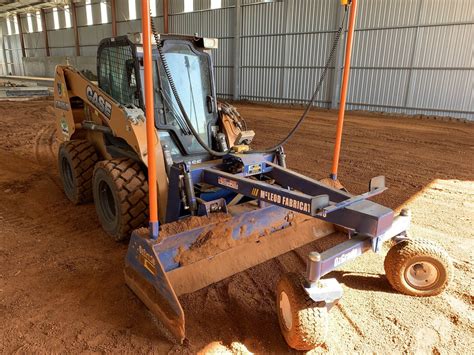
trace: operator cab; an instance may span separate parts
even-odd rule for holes
[[[176,90],[185,111],[194,128],[208,146],[217,149],[216,135],[218,128],[218,112],[210,49],[217,48],[217,40],[193,36],[169,35],[159,35],[166,64],[161,61],[154,39],[152,40],[153,76],[155,112],[155,125],[158,131],[163,150],[168,163],[190,162],[195,163],[212,159],[212,157],[196,140],[184,118],[174,94],[167,73],[172,77]],[[97,68],[99,87],[124,107],[133,109],[138,107],[145,111],[144,102],[144,90],[143,43],[141,34],[137,33],[101,40],[98,51]]]

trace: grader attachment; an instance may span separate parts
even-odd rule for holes
[[[304,331],[305,337],[287,320],[300,318],[300,307],[312,307],[322,315],[342,296],[342,288],[335,279],[320,280],[328,272],[370,250],[378,251],[384,240],[404,237],[410,221],[409,216],[402,215],[395,217],[393,210],[367,200],[385,190],[385,178],[378,177],[371,180],[368,192],[355,196],[287,169],[282,145],[289,139],[308,112],[319,88],[296,126],[280,144],[262,152],[252,152],[247,143],[237,142],[221,132],[214,135],[219,144],[209,145],[190,118],[193,114],[191,108],[187,110],[181,99],[170,68],[176,66],[180,58],[170,64],[165,52],[166,44],[160,45],[160,37],[153,29],[153,35],[164,74],[163,78],[168,84],[178,108],[179,121],[190,130],[185,134],[191,136],[208,153],[217,160],[171,162],[168,166],[168,189],[165,219],[170,222],[202,217],[208,218],[219,212],[226,217],[215,222],[208,220],[203,224],[170,234],[160,235],[157,212],[155,139],[153,122],[147,120],[147,155],[150,190],[150,228],[133,231],[126,258],[125,277],[127,283],[134,292],[177,338],[183,341],[185,337],[185,318],[178,299],[179,294],[192,292],[333,232],[335,225],[342,226],[347,233],[348,240],[322,253],[313,252],[308,255],[306,276],[296,275],[282,279],[277,290],[278,314],[283,335],[290,346],[300,350],[311,349],[325,337],[321,329],[327,329],[327,323]],[[148,4],[145,0],[143,8],[143,53],[146,105],[146,117],[154,117],[152,52]],[[185,55],[184,60],[190,87],[192,87],[190,57]],[[288,294],[305,296],[315,304],[288,298]],[[209,114],[213,111],[212,96],[206,96]],[[334,41],[335,47],[343,28],[342,23]],[[244,131],[237,118],[235,127]],[[326,71],[332,59],[334,49],[328,59]],[[337,171],[333,169],[332,180],[336,180]],[[351,12],[351,24],[356,15]],[[195,95],[190,91],[191,102]]]
[[[385,234],[390,230],[393,220],[393,211],[366,199],[385,190],[384,183],[365,194],[355,196],[281,167],[271,162],[270,156],[262,154],[243,155],[231,154],[220,161],[197,164],[189,172],[193,185],[206,184],[222,188],[232,196],[252,197],[253,200],[241,204],[228,206],[224,199],[208,200],[207,204],[216,204],[228,213],[215,214],[218,218],[213,222],[211,213],[194,219],[204,218],[204,224],[173,234],[158,235],[157,239],[152,239],[148,229],[141,229],[133,232],[126,260],[125,273],[127,284],[179,339],[185,339],[184,316],[177,296],[195,291],[270,259],[334,232],[334,223],[343,226],[349,230],[358,231],[363,235],[364,249],[356,252],[356,256],[371,248],[371,240]],[[332,264],[318,271],[318,279],[339,265],[332,259]],[[178,168],[174,167],[177,173],[170,173],[170,186],[177,186],[179,178]],[[354,244],[336,251],[344,256],[359,245]],[[172,202],[177,200],[170,190],[168,209],[173,210]],[[265,179],[257,179],[264,172]],[[346,256],[345,260],[352,260]]]

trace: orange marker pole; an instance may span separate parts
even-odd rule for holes
[[[336,138],[333,159],[332,168],[330,176],[332,180],[337,180],[338,167],[339,163],[344,118],[348,86],[349,79],[351,55],[353,38],[356,15],[356,6],[357,0],[351,0],[350,13],[348,33],[347,37],[345,59],[343,77],[340,98],[340,102],[336,134]]]
[[[157,194],[156,158],[156,153],[155,149],[156,141],[156,137],[154,121],[154,99],[153,82],[152,59],[150,12],[149,0],[142,0],[142,29],[143,37],[144,69],[144,91],[145,95],[147,146],[148,175],[149,197],[149,216],[150,238],[157,239],[159,230],[158,217]]]

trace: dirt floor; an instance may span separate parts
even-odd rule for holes
[[[160,352],[193,353],[203,351],[245,353],[291,352],[280,334],[275,308],[275,285],[280,275],[287,270],[303,270],[305,253],[319,245],[303,247],[199,291],[180,298],[186,315],[188,341],[183,345],[174,344],[144,306],[125,285],[122,270],[127,245],[114,243],[100,228],[93,205],[72,206],[62,192],[57,174],[53,116],[48,110],[51,101],[4,102],[0,103],[0,319],[0,352]],[[473,287],[474,235],[474,124],[373,114],[349,113],[346,122],[339,178],[350,191],[360,193],[366,189],[370,177],[384,174],[390,189],[376,200],[391,207],[410,206],[413,212],[412,234],[440,242],[453,257],[455,269],[453,281],[446,292],[434,298],[413,298],[393,292],[384,276],[383,255],[369,253],[330,274],[343,284],[345,296],[331,312],[330,336],[326,345],[317,349],[315,353],[375,352],[380,353],[472,353],[474,346],[474,291]],[[288,166],[317,179],[328,176],[335,130],[335,111],[315,111],[287,147]],[[269,146],[285,134],[302,110],[238,104],[240,111],[257,134],[256,146]]]

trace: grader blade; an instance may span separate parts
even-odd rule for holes
[[[147,229],[135,231],[132,236],[126,259],[125,276],[126,282],[151,311],[178,339],[183,340],[185,336],[185,321],[183,312],[177,296],[196,291],[214,283],[334,232],[334,228],[332,224],[295,213],[276,206],[270,206],[263,208],[253,208],[248,206],[244,208],[240,207],[231,211],[229,218],[175,234],[163,237],[155,241],[150,239]]]
[[[233,246],[224,250],[218,246],[213,255],[207,255],[186,265],[182,265],[169,271],[167,275],[177,295],[180,295],[193,292],[278,256],[334,232],[334,225],[302,216],[297,222],[269,230],[262,229],[257,234],[251,233],[236,240]],[[196,243],[200,244],[200,236],[209,235],[208,231],[191,231],[190,234],[199,235],[195,243],[190,245],[189,250],[181,249],[180,253],[192,252]],[[215,226],[220,231],[227,228],[232,228],[235,221],[231,221],[227,226]],[[241,226],[236,229],[240,230]]]

